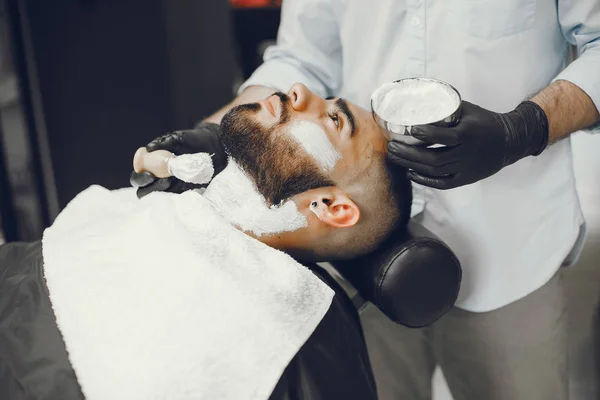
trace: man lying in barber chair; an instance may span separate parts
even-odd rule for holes
[[[376,391],[355,307],[337,283],[313,262],[332,261],[365,299],[372,301],[393,320],[413,327],[431,323],[451,307],[459,290],[460,268],[452,253],[444,245],[414,225],[407,229],[411,198],[410,184],[403,171],[385,162],[386,143],[369,113],[340,99],[324,100],[297,84],[286,94],[278,93],[258,103],[235,107],[219,125],[201,124],[196,129],[164,135],[146,147],[151,151],[165,149],[177,154],[210,153],[215,176],[201,189],[171,178],[157,179],[148,172],[132,175],[138,196],[129,188],[112,192],[94,185],[77,196],[45,232],[41,243],[13,243],[0,246],[0,398],[5,399],[335,399],[376,399]]]

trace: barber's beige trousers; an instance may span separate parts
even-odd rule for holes
[[[563,293],[562,274],[560,270],[551,281],[537,291],[522,299],[497,310],[484,313],[474,313],[455,308],[430,327],[419,329],[406,328],[391,322],[370,303],[360,313],[380,400],[430,400],[432,396],[431,381],[436,364],[441,367],[454,400],[568,400],[567,347],[567,325],[566,303]]]

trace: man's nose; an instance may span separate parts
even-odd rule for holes
[[[306,111],[309,107],[314,101],[317,96],[313,93],[304,85],[300,83],[295,83],[290,89],[288,93],[291,103],[292,108],[296,111]]]

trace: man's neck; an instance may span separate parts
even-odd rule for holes
[[[307,220],[298,210],[294,201],[289,201],[278,207],[269,207],[251,180],[234,161],[230,160],[227,167],[214,178],[203,194],[210,202],[216,211],[233,225],[255,238],[273,247],[280,242],[284,233],[290,233],[307,226]]]

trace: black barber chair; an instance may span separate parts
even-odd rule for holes
[[[436,321],[452,307],[457,298],[462,276],[462,272],[459,261],[453,253],[442,241],[416,221],[411,221],[408,232],[401,236],[393,235],[374,252],[351,261],[337,262],[333,264],[341,275],[353,285],[364,300],[372,302],[376,306],[391,320],[402,325],[413,328],[424,327]]]
[[[330,309],[314,332],[286,369],[269,400],[308,399],[327,399],[374,400],[378,397],[364,338],[356,310],[364,300],[374,303],[390,320],[408,327],[422,327],[433,323],[452,307],[457,297],[461,279],[461,266],[452,251],[430,232],[417,222],[411,221],[408,234],[394,235],[373,253],[352,261],[334,263],[335,269],[359,291],[352,303],[337,280],[321,267],[309,266],[317,276],[327,283],[336,293]]]
[[[462,272],[459,262],[451,250],[434,235],[416,221],[411,221],[408,232],[401,235],[393,235],[377,250],[370,254],[351,261],[333,263],[336,269],[359,292],[352,302],[336,279],[322,268],[315,265],[308,267],[336,292],[331,307],[315,331],[287,367],[269,400],[318,399],[376,400],[377,393],[364,338],[356,310],[365,300],[374,303],[390,320],[408,327],[423,327],[436,321],[452,307],[458,295]]]

